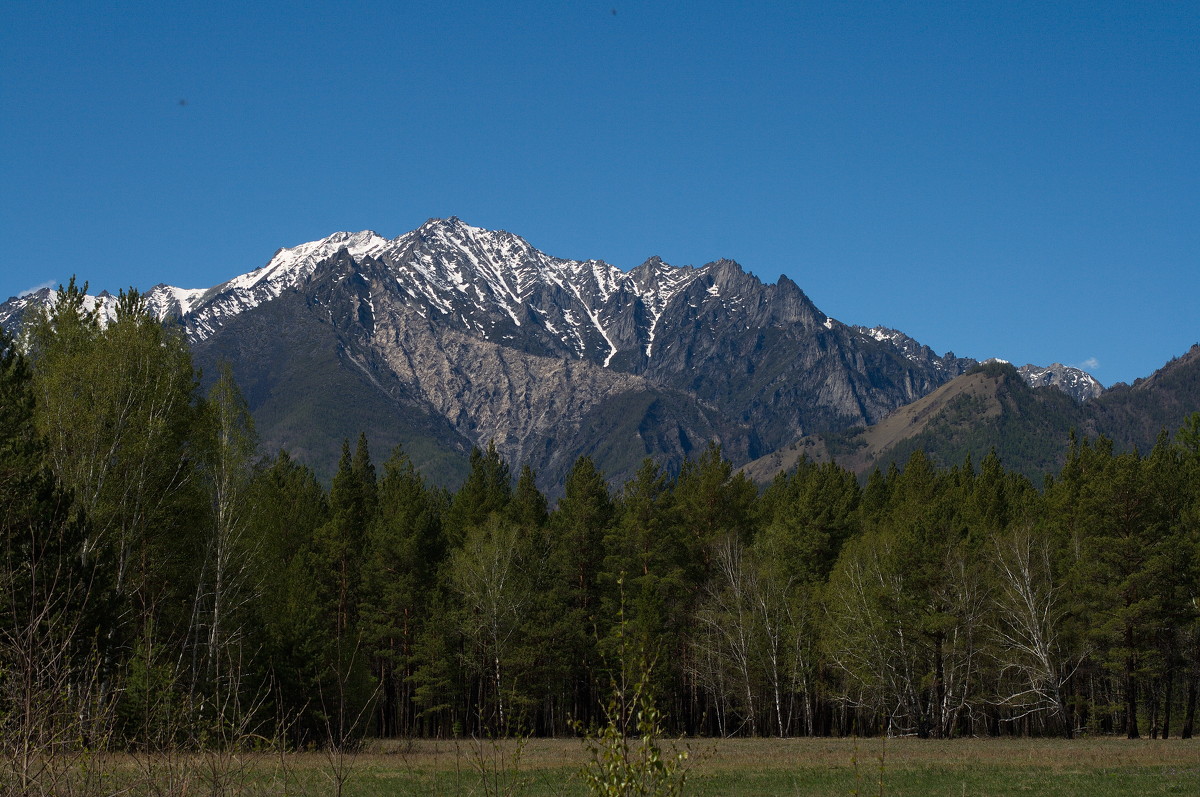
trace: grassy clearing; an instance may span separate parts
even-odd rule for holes
[[[1028,795],[1063,795],[1067,797],[1114,797],[1118,795],[1200,795],[1200,740],[1130,741],[1119,739],[1051,740],[1005,739],[924,740],[908,739],[741,739],[733,740],[686,740],[691,762],[688,793],[698,795],[803,795],[812,797],[886,795],[950,797]],[[586,757],[579,740],[537,740],[522,743],[454,741],[377,742],[353,759],[345,797],[390,797],[394,795],[459,795],[514,794],[540,796],[585,794],[577,774]],[[319,752],[251,758],[240,761],[257,785],[248,794],[332,795],[329,760]]]

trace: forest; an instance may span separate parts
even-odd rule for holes
[[[1118,450],[1108,439],[1073,439],[1065,467],[1038,484],[1006,468],[995,454],[949,468],[935,468],[921,452],[863,481],[834,464],[802,463],[761,490],[710,445],[672,474],[648,459],[630,482],[613,488],[587,457],[577,460],[552,507],[528,467],[502,461],[493,447],[472,452],[468,477],[456,492],[429,486],[399,448],[375,462],[364,437],[348,442],[328,487],[285,451],[261,459],[249,411],[226,367],[204,392],[180,331],[154,320],[137,291],[122,293],[116,318],[102,326],[72,280],[50,309],[27,321],[20,340],[0,339],[0,733],[12,761],[62,749],[206,748],[253,740],[291,750],[341,746],[368,737],[567,736],[601,723],[615,687],[641,678],[671,735],[712,736],[1192,736],[1200,674],[1200,412],[1145,452]]]

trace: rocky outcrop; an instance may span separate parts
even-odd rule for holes
[[[1099,397],[1104,391],[1103,386],[1091,375],[1080,369],[1056,363],[1049,366],[1024,365],[1017,369],[1020,374],[1031,387],[1053,387],[1066,393],[1080,403]]]

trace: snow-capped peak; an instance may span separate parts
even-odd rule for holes
[[[223,284],[220,289],[245,290],[266,283],[274,284],[280,290],[296,286],[305,277],[312,273],[318,263],[344,248],[355,259],[381,252],[390,242],[373,231],[366,230],[358,232],[337,232],[325,238],[293,247],[279,249],[265,266],[235,278]]]
[[[381,263],[407,301],[428,309],[475,333],[498,342],[535,318],[537,328],[521,334],[548,335],[577,355],[608,365],[620,349],[641,347],[649,358],[667,304],[706,270],[671,266],[655,258],[627,273],[601,260],[567,260],[546,255],[515,234],[475,227],[454,216],[444,219],[430,219],[413,231],[389,240],[371,230],[337,232],[320,239],[277,250],[266,264],[209,289],[184,289],[160,284],[147,293],[148,306],[157,317],[180,316],[191,340],[205,340],[235,316],[305,285],[321,265],[342,250],[357,262],[368,256]],[[622,320],[623,309],[640,302],[649,324],[639,332]],[[102,314],[108,316],[113,297],[97,297]],[[710,287],[710,299],[719,293]]]

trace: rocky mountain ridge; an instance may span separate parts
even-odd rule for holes
[[[217,359],[229,359],[246,390],[266,445],[307,448],[311,459],[321,460],[361,427],[374,435],[376,448],[402,442],[445,464],[492,439],[511,463],[530,463],[553,482],[581,452],[592,455],[615,480],[629,474],[647,454],[676,462],[714,438],[737,463],[763,455],[809,433],[872,424],[977,365],[976,360],[935,353],[894,329],[851,327],[827,316],[787,277],[767,285],[732,261],[720,260],[698,268],[670,266],[656,257],[627,272],[599,260],[573,261],[550,257],[514,234],[477,228],[453,218],[433,221],[391,240],[370,231],[343,233],[276,252],[265,266],[208,289],[182,289],[159,284],[147,292],[148,304],[159,317],[178,317],[199,362],[210,374]],[[0,323],[12,329],[32,303],[53,301],[53,292],[45,291],[0,304]],[[1095,381],[1081,371],[1051,368],[1036,372],[1037,379],[1063,385]],[[343,395],[336,419],[321,411],[333,386]],[[116,298],[103,294],[93,299],[110,316]],[[309,424],[324,429],[324,439],[304,431]]]

